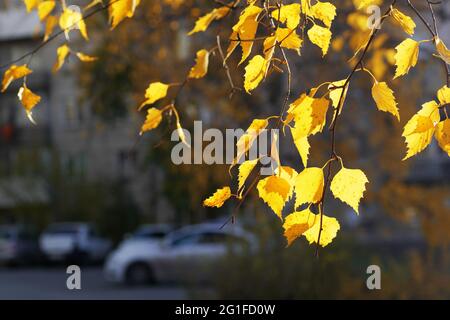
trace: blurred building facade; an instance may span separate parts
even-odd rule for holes
[[[69,57],[64,67],[54,75],[51,70],[56,58],[56,48],[64,42],[64,36],[44,46],[38,53],[17,63],[18,64],[28,63],[33,73],[27,80],[27,86],[43,98],[40,103],[33,111],[33,117],[37,125],[32,124],[28,119],[17,97],[17,93],[22,83],[16,80],[0,98],[0,210],[5,211],[22,202],[52,202],[51,187],[46,179],[57,167],[67,179],[83,177],[86,181],[99,181],[123,184],[143,212],[148,215],[154,215],[158,212],[164,212],[163,217],[170,217],[170,209],[164,199],[156,200],[152,199],[152,210],[149,209],[149,195],[155,190],[160,174],[151,170],[137,170],[138,158],[142,156],[136,146],[142,118],[136,112],[131,112],[125,117],[106,123],[93,114],[86,103],[81,102],[76,72],[79,64],[75,56]],[[43,28],[35,12],[28,14],[22,2],[11,1],[0,4],[0,65],[4,65],[30,52],[42,42]],[[74,31],[69,42],[73,40],[74,48],[79,40]]]

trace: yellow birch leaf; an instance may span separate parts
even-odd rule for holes
[[[142,135],[144,132],[149,131],[158,127],[162,120],[162,111],[158,109],[154,108],[150,108],[147,110],[147,114],[146,119],[142,127],[141,128],[140,134]]]
[[[258,26],[258,22],[257,20],[259,13],[252,15],[248,15],[245,20],[241,21],[241,19],[233,28],[233,32],[230,37],[231,41],[230,45],[227,50],[227,58],[231,55],[235,48],[240,44],[242,51],[242,57],[239,63],[240,66],[243,62],[247,59],[251,52],[253,45]],[[234,27],[238,26],[238,28]],[[235,41],[240,40],[242,41]]]
[[[396,50],[395,59],[396,70],[394,78],[395,79],[399,77],[408,73],[411,67],[414,67],[417,63],[419,55],[419,43],[409,38],[399,44],[395,49]]]
[[[322,49],[322,56],[326,55],[328,51],[331,39],[332,34],[330,30],[327,28],[316,25],[313,26],[313,27],[309,29],[307,33],[309,38],[312,43],[316,45]]]
[[[169,86],[169,85],[159,82],[152,82],[146,90],[145,95],[146,100],[143,102],[139,108],[139,110],[146,105],[155,103],[157,101],[165,97],[166,97]]]
[[[396,22],[400,25],[407,34],[412,35],[414,34],[414,32],[416,25],[412,18],[398,10],[398,9],[393,8],[395,9],[392,9],[391,13]]]
[[[32,109],[41,101],[41,97],[39,95],[35,94],[24,85],[19,89],[18,96],[20,100],[22,105],[25,109],[29,119],[34,123],[34,122],[31,116],[32,112]]]
[[[44,1],[38,4],[38,15],[40,20],[42,21],[46,19],[48,17],[55,7],[55,1]]]
[[[303,95],[291,104],[288,112],[294,116],[295,122],[293,130],[296,138],[304,137],[310,135],[315,134],[322,131],[325,124],[327,111],[329,106],[329,102],[327,99],[323,98],[316,99],[306,95]]]
[[[300,4],[296,3],[291,4],[287,5],[282,5],[280,9],[277,9],[273,11],[272,10],[271,17],[281,22],[286,24],[287,28],[291,29],[291,30],[296,28],[299,24],[300,20],[300,15],[301,9]]]
[[[332,217],[329,217],[325,215],[322,216],[322,228],[320,222],[320,216],[318,213],[314,218],[314,222],[313,226],[303,233],[310,244],[318,242],[319,236],[319,232],[320,234],[320,240],[319,245],[323,247],[327,245],[332,242],[332,240],[336,237],[338,230],[339,232],[340,226],[338,220]],[[321,229],[323,230],[320,232]]]
[[[58,18],[55,16],[50,15],[46,20],[45,31],[44,38],[44,42],[48,40],[50,36],[53,32],[54,28],[58,25]]]
[[[295,192],[296,196],[295,203],[295,208],[297,208],[301,205],[305,203],[317,203],[321,200],[324,186],[324,176],[322,168],[313,167],[306,168],[297,175],[295,183]]]
[[[300,37],[294,31],[287,28],[278,28],[276,31],[276,38],[277,40],[280,44],[280,46],[288,49],[292,49],[298,52],[299,54],[302,43],[302,41]]]
[[[323,2],[317,1],[310,9],[310,15],[317,19],[321,20],[324,24],[326,27],[330,28],[333,21],[336,15],[336,7],[331,3],[327,2]]]
[[[110,0],[109,13],[109,17],[111,25],[111,29],[113,29],[121,22],[126,18],[130,18],[134,15],[136,7],[140,4],[140,0],[119,0],[121,1]]]
[[[316,215],[309,210],[310,209],[306,209],[301,211],[292,213],[286,216],[283,226],[284,231],[284,235],[286,238],[289,246],[298,238],[302,235],[315,224],[316,220]]]
[[[302,0],[300,1],[301,7],[301,12],[305,14],[306,15],[310,15],[310,0]]]
[[[248,94],[249,93],[256,88],[263,79],[267,68],[267,61],[260,55],[256,55],[250,60],[248,64],[245,68],[245,72],[244,87]]]
[[[392,113],[400,122],[400,117],[399,112],[393,91],[391,90],[385,82],[376,82],[372,88],[372,95],[376,103],[378,109],[382,111]]]
[[[344,105],[348,90],[349,84],[347,84],[344,89],[345,82],[346,84],[347,79],[343,79],[343,80],[336,81],[331,83],[328,87],[329,91],[329,96],[332,102],[332,104],[334,108],[338,108],[339,102],[341,98],[341,94],[342,96],[341,104],[339,107],[340,113],[342,110],[342,106]]]
[[[215,207],[220,208],[231,196],[231,192],[230,188],[227,186],[217,190],[213,195],[208,198],[204,200],[203,205],[209,207]]]
[[[93,62],[99,59],[96,57],[90,56],[80,52],[77,52],[76,54],[79,59],[83,62]]]
[[[439,111],[438,112],[439,105],[435,101],[431,101],[423,104],[422,109],[411,118],[407,123],[404,128],[402,135],[405,138],[407,146],[407,153],[403,160],[405,160],[422,151],[431,143],[435,129],[435,125],[439,122],[440,118]]]
[[[279,167],[275,169],[275,174],[279,176],[289,182],[291,186],[292,192],[295,185],[295,179],[298,174],[296,170],[288,166],[279,166]]]
[[[204,49],[200,50],[196,53],[196,63],[191,69],[189,73],[188,78],[201,78],[205,76],[207,74],[209,61],[209,51]]]
[[[443,60],[448,64],[450,64],[450,51],[445,44],[440,38],[436,38],[435,43],[436,43],[436,47],[439,54],[442,59]]]
[[[251,147],[256,138],[259,136],[268,125],[268,119],[254,119],[246,131],[238,140],[236,145],[237,147],[237,156],[233,161],[232,166],[237,163],[240,159]]]
[[[245,161],[239,166],[238,181],[238,192],[240,196],[241,194],[244,186],[247,179],[259,160],[260,159],[256,159],[252,160],[249,160]]]
[[[275,213],[282,220],[282,210],[285,204],[289,199],[290,194],[291,190],[291,186],[289,182],[283,178],[279,176],[274,175],[263,179],[258,182],[257,188],[259,195],[268,205]]]
[[[178,135],[180,139],[184,144],[190,148],[191,147],[190,145],[187,141],[184,129],[182,127],[178,117],[177,116],[176,125],[176,129],[178,133]]]
[[[448,156],[450,156],[450,119],[445,119],[445,120],[438,123],[436,127],[435,136],[436,140],[437,140],[439,145],[442,149],[443,151],[447,153]]]
[[[78,29],[85,40],[88,40],[87,28],[82,15],[81,12],[76,11],[66,7],[60,17],[59,22],[60,28],[64,31],[66,38],[68,38],[69,32],[74,29]],[[124,1],[118,1],[117,4]]]
[[[379,5],[381,4],[383,0],[353,0],[354,5],[358,10],[366,8],[371,5]]]
[[[219,8],[214,9],[210,12],[198,18],[193,29],[187,35],[191,35],[195,33],[200,32],[206,31],[209,26],[214,20],[218,20],[224,17],[229,13],[230,9],[229,7],[224,6]]]
[[[57,49],[57,60],[53,66],[52,70],[54,74],[55,73],[60,70],[63,65],[64,65],[66,57],[68,56],[70,52],[70,48],[65,44],[64,44]]]
[[[446,86],[443,86],[442,88],[438,90],[437,95],[439,101],[441,105],[450,104],[450,88]]]
[[[299,153],[302,160],[303,165],[306,169],[308,162],[308,160],[310,145],[306,136],[298,136],[293,129],[291,132],[293,137],[294,143]]]
[[[250,5],[244,9],[241,14],[239,18],[239,21],[232,27],[233,31],[239,31],[243,26],[245,29],[245,24],[247,20],[256,20],[258,16],[262,11],[262,8],[259,7],[254,5]]]
[[[350,169],[342,167],[339,171],[334,177],[330,185],[330,189],[335,197],[346,203],[350,206],[359,214],[359,203],[361,199],[365,190],[365,184],[369,182],[366,176],[362,170],[356,169]]]
[[[9,69],[5,71],[2,82],[2,87],[1,92],[7,91],[6,90],[11,83],[13,81],[24,77],[32,73],[32,69],[31,71],[26,65],[16,66],[18,65],[11,65]]]
[[[34,8],[37,8],[39,4],[42,0],[24,0],[25,5],[27,10],[27,12],[31,12]]]

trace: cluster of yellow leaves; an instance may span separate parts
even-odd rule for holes
[[[308,19],[313,22],[313,26],[308,30],[307,34],[311,42],[320,47],[324,56],[328,51],[332,34],[330,29],[333,21],[336,15],[336,7],[330,2],[323,2],[317,1],[312,7],[308,0],[303,0],[299,3],[295,3],[283,5],[278,8],[271,10],[270,14],[272,19],[279,22],[275,31],[264,39],[263,46],[263,54],[256,55],[251,59],[245,68],[244,83],[245,90],[249,93],[256,88],[267,75],[276,47],[295,50],[299,55],[303,41],[295,31],[301,22],[302,13]],[[263,11],[263,9],[255,4],[255,1],[249,1],[247,6],[242,11],[237,22],[232,28],[232,32],[230,36],[230,44],[227,50],[226,59],[230,56],[239,45],[242,50],[242,55],[239,64],[242,64],[250,56],[255,40],[260,21],[258,19]],[[229,13],[230,7],[223,6],[215,9],[201,17],[197,20],[194,27],[189,34],[206,30],[212,21],[220,19],[226,16]]]
[[[144,106],[152,104],[166,97],[169,89],[171,85],[160,82],[152,82],[145,91],[145,101],[139,106],[138,110],[141,110]],[[210,51],[201,48],[196,54],[196,58],[195,65],[190,70],[187,76],[187,79],[198,79],[203,77],[207,74],[209,62]],[[159,110],[155,108],[152,108],[147,111],[146,121],[145,119],[144,123],[141,128],[140,135],[147,131],[154,129],[160,124],[162,117],[161,117],[163,110]],[[169,106],[172,111],[174,111],[176,118],[176,126],[180,139],[187,144],[185,139],[185,135],[181,125],[179,117],[173,104],[169,105]],[[158,110],[159,114],[156,114]]]
[[[290,129],[294,143],[300,155],[304,168],[299,174],[294,168],[281,165],[278,152],[273,146],[270,155],[278,165],[273,174],[259,180],[256,188],[260,197],[283,222],[284,234],[289,245],[302,235],[311,243],[317,242],[322,246],[326,246],[335,238],[340,227],[338,220],[321,213],[325,182],[323,167],[308,167],[309,148],[309,137],[322,131],[326,124],[327,114],[331,104],[335,113],[341,113],[349,87],[350,78],[328,83],[328,93],[316,98],[318,88],[314,88],[307,94],[303,94],[289,105],[286,118],[281,122]],[[293,3],[270,7],[268,13],[253,0],[248,0],[232,30],[225,60],[240,46],[242,53],[239,65],[249,59],[244,72],[244,88],[249,95],[268,76],[277,48],[293,50],[300,55],[304,40],[296,31],[304,19],[302,26],[310,42],[320,48],[323,57],[329,52],[330,46],[337,48],[344,46],[342,38],[333,45],[331,28],[336,15],[336,6],[330,2],[302,0]],[[450,123],[448,118],[441,121],[439,109],[450,103],[450,89],[444,86],[437,94],[439,103],[432,101],[424,104],[421,110],[408,121],[403,133],[409,148],[405,159],[425,149],[434,135],[440,147],[450,155]],[[28,11],[36,9],[40,20],[45,24],[44,41],[48,40],[58,25],[68,38],[70,30],[78,29],[84,39],[88,40],[88,33],[82,12],[75,11],[61,2],[62,12],[59,16],[53,15],[59,2],[55,0],[23,0]],[[349,205],[358,215],[359,207],[368,180],[362,170],[345,168],[341,162],[341,168],[331,180],[330,189],[334,197]],[[418,62],[420,43],[408,37],[394,49],[375,51],[368,65],[378,65],[381,60],[390,59],[396,67],[394,79],[407,74]],[[348,15],[347,21],[356,31],[349,43],[355,51],[355,56],[366,46],[372,31],[367,28],[367,16],[360,11],[372,5],[380,5],[383,0],[353,0],[354,5],[359,11]],[[219,189],[202,203],[208,207],[222,207],[231,196],[241,199],[248,179],[258,166],[259,159],[243,161],[238,167],[238,185],[236,194],[232,194],[230,187],[226,186]],[[385,69],[374,68],[372,96],[379,110],[390,113],[401,120],[394,93],[385,82],[376,80],[384,75]],[[232,164],[236,165],[250,149],[258,136],[269,124],[268,119],[255,119],[237,142],[237,155]],[[133,17],[140,0],[108,0],[108,10],[111,29],[116,28],[124,19]],[[181,139],[185,140],[176,107],[172,103],[161,109],[153,107],[148,108],[140,133],[155,129],[160,125],[164,111],[170,109],[175,114],[177,130]],[[232,4],[218,7],[198,18],[189,35],[206,31],[212,22],[226,17],[236,7]],[[185,81],[202,78],[207,75],[211,51],[215,50],[202,49],[196,52],[195,62],[188,73]],[[176,85],[152,81],[146,90],[144,102],[140,105],[139,110],[166,98],[170,87]],[[84,62],[95,62],[96,58],[80,52],[73,52],[66,43],[57,49],[57,60],[52,68],[54,72],[60,70],[72,52]],[[268,14],[273,28],[271,33],[262,40],[262,52],[250,58],[260,23],[260,18]],[[31,111],[42,99],[28,89],[25,80],[17,95],[31,120]],[[412,18],[396,8],[391,8],[390,16],[408,35],[413,36],[416,26]],[[14,66],[5,72],[2,83],[2,92],[6,90],[12,81],[25,77],[32,72],[26,65]],[[434,39],[438,56],[447,63],[450,61],[450,52],[440,38]],[[293,213],[283,216],[283,209],[295,197]],[[102,0],[92,0],[84,10],[104,4]],[[381,37],[373,42],[373,48],[380,48],[386,39]],[[310,206],[317,206],[319,214],[313,213]]]
[[[450,101],[450,88],[444,86],[437,93],[439,103],[433,100],[422,105],[422,108],[409,120],[405,126],[402,134],[405,138],[408,150],[406,155],[403,160],[407,159],[422,151],[431,143],[433,135],[434,135],[440,147],[450,156],[450,140],[449,142],[450,130],[449,119],[447,118],[441,121],[439,110],[441,106],[449,105]]]

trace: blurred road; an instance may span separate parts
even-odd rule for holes
[[[85,299],[89,300],[108,299],[150,300],[157,299],[183,299],[187,298],[186,291],[181,288],[173,286],[153,286],[129,287],[122,285],[112,284],[105,281],[100,267],[82,267],[81,276],[81,290],[68,290],[66,286],[67,277],[66,270],[62,265],[57,267],[45,268],[41,267],[37,268],[0,268],[0,299],[69,299]]]

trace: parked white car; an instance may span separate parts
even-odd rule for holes
[[[219,224],[200,224],[182,228],[169,234],[160,242],[137,243],[121,247],[110,255],[106,261],[104,270],[106,279],[115,282],[133,284],[156,282],[206,281],[211,278],[215,264],[231,250],[240,253],[244,252],[245,248],[256,250],[256,240],[254,236],[237,226],[228,226],[222,229]]]
[[[45,257],[51,261],[62,261],[71,260],[82,263],[85,262],[98,262],[104,259],[111,249],[111,242],[97,235],[95,229],[91,224],[85,223],[56,223],[49,226],[41,235],[39,241],[40,248]]]

